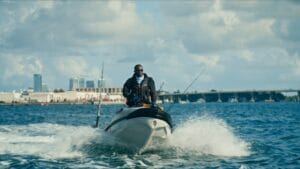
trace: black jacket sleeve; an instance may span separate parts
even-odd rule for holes
[[[150,90],[151,101],[152,103],[156,103],[157,96],[156,91],[155,84],[154,80],[150,77],[149,79],[149,83],[148,81]]]
[[[126,99],[127,98],[129,97],[131,93],[130,80],[131,79],[128,79],[123,86],[123,95]]]

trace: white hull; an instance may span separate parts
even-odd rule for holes
[[[169,124],[164,120],[152,117],[136,117],[128,119],[124,119],[124,118],[140,108],[126,108],[117,114],[113,120],[112,123],[118,119],[123,118],[123,119],[115,123],[109,127],[106,131],[108,132],[118,140],[120,144],[124,145],[140,153],[144,151],[153,145],[162,144],[168,141],[171,134],[171,128]]]

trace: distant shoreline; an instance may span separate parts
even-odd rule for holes
[[[99,104],[98,102],[58,102],[42,103],[38,102],[30,103],[23,103],[18,102],[14,103],[0,103],[0,106],[33,106],[31,105],[40,106],[58,105],[95,105],[95,106]],[[298,101],[290,100],[285,100],[283,101],[274,101],[268,102],[270,101],[258,102],[208,102],[204,103],[194,102],[189,102],[187,103],[193,104],[197,104],[202,105],[212,103],[220,103],[218,104],[227,103],[231,104],[248,103],[286,103],[299,103]],[[126,105],[125,103],[121,102],[102,102],[101,105]],[[186,103],[173,103],[175,104],[188,104]],[[164,104],[166,103],[162,103],[160,104]],[[170,102],[172,103],[174,102]]]
[[[27,106],[34,105],[42,106],[55,105],[97,105],[100,103],[96,102],[59,102],[43,103],[36,102],[34,103],[22,103],[18,102],[16,103],[0,103],[0,106],[14,106],[29,105]],[[102,102],[101,105],[125,105],[125,103],[119,102]]]

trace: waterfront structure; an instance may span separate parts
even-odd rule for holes
[[[122,88],[120,87],[104,87],[100,88],[86,88],[76,89],[76,91],[85,92],[93,92],[100,93],[98,92],[105,93],[106,93],[110,95],[122,95]]]
[[[116,103],[121,104],[125,103],[125,99],[123,96],[119,95],[110,95],[106,93],[101,93],[101,94],[93,92],[85,92],[71,91],[67,91],[65,92],[57,93],[49,92],[45,93],[39,92],[31,93],[30,92],[28,101],[31,103],[85,103],[99,101],[100,97],[102,101],[102,102],[110,104],[112,103]]]
[[[35,74],[33,75],[33,79],[34,85],[33,83],[34,88],[34,92],[41,92],[42,90],[42,75],[40,74]]]
[[[124,104],[125,102],[125,98],[121,95],[109,94],[105,93],[87,92],[81,91],[83,92],[75,91],[67,91],[65,92],[56,93],[52,92],[34,92],[26,93],[28,92],[23,93],[13,92],[0,92],[0,105],[3,104],[27,103],[31,104],[42,103],[91,103],[98,102],[101,98],[101,102],[105,104]]]
[[[95,84],[93,80],[87,80],[86,83],[86,88],[95,88]]]
[[[29,103],[46,103],[50,102],[53,98],[53,93],[51,92],[36,92],[32,93],[29,93],[28,99],[27,97]]]
[[[286,89],[282,89],[284,90],[256,90],[234,91],[219,91],[213,90],[206,92],[183,93],[164,93],[159,95],[158,98],[163,102],[166,100],[177,103],[181,103],[183,101],[196,102],[200,99],[206,102],[228,102],[232,103],[243,102],[275,102],[287,100],[283,93],[294,93],[295,96],[296,94],[294,101],[298,101],[300,97],[300,90]]]
[[[33,92],[32,90],[28,90],[20,92],[0,92],[0,104],[33,103],[96,103],[100,100],[105,104],[121,104],[125,103],[126,99],[122,95],[122,88],[112,87],[107,87],[103,88],[79,88],[73,91],[51,92]],[[158,95],[157,103],[173,102],[180,103],[194,103],[221,102],[223,103],[228,102],[232,103],[241,102],[270,102],[287,101],[300,102],[300,90],[294,90],[290,89],[288,90],[277,90],[243,91],[216,91],[193,93],[175,93],[171,94],[165,93]],[[292,93],[288,95],[290,96],[285,96],[281,93]],[[290,95],[293,93],[295,95]]]
[[[43,93],[41,92],[29,93],[29,102],[32,103],[48,103],[52,102],[56,103],[71,102],[77,102],[81,101],[82,102],[86,101],[86,97],[87,97],[84,93],[80,92],[72,91],[67,91],[65,92],[57,93],[51,92]]]
[[[0,103],[9,103],[20,102],[22,101],[21,97],[21,93],[11,92],[0,92]]]

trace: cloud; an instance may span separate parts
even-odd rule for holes
[[[57,65],[56,69],[64,75],[71,77],[76,76],[81,76],[85,75],[86,70],[87,68],[87,64],[83,58],[77,57],[71,56],[73,57],[64,57],[58,58],[55,60],[55,64]]]
[[[38,58],[34,56],[25,56],[13,54],[5,55],[1,54],[0,57],[1,64],[0,71],[2,74],[0,78],[1,81],[0,86],[4,87],[11,89],[26,88],[30,86],[31,86],[31,82],[32,76],[35,73],[41,73],[42,69],[43,69],[43,65],[42,61]]]
[[[12,48],[21,50],[34,51],[54,50],[58,52],[62,52],[70,50],[73,51],[74,47],[82,48],[83,47],[94,48],[103,45],[117,45],[120,43],[127,43],[129,38],[136,38],[143,35],[143,33],[147,31],[139,19],[135,12],[135,7],[133,3],[116,1],[87,3],[81,2],[63,2],[55,1],[50,6],[46,4],[39,2],[43,7],[37,7],[33,9],[28,8],[18,15],[28,19],[17,20],[11,27],[11,32],[4,38],[6,39],[5,44],[8,48]],[[23,6],[23,3],[14,3],[15,6]],[[8,16],[8,13],[6,16],[2,16],[3,18]],[[45,6],[49,8],[44,8]]]
[[[160,2],[108,1],[93,1],[89,2],[77,1],[29,1],[24,2],[0,1],[0,69],[2,73],[0,88],[18,88],[18,83],[22,86],[31,85],[32,73],[42,72],[44,81],[52,88],[67,86],[69,77],[85,75],[87,79],[96,79],[99,75],[99,68],[103,60],[106,66],[106,78],[111,86],[121,86],[128,76],[132,76],[132,66],[141,62],[148,74],[154,77],[158,83],[166,82],[165,88],[171,91],[185,88],[205,66],[205,72],[195,85],[194,89],[209,89],[214,88],[229,89],[277,87],[298,87],[299,82],[299,64],[300,43],[299,24],[298,20],[300,7],[299,3],[292,1],[217,1]],[[9,87],[11,81],[16,81],[13,87]]]
[[[201,54],[210,53],[208,54],[216,53],[227,50],[250,48],[256,47],[257,43],[261,43],[261,45],[274,45],[278,41],[274,35],[272,29],[275,20],[271,18],[261,18],[254,21],[252,20],[244,20],[234,11],[227,9],[223,9],[221,2],[215,0],[215,3],[207,9],[195,11],[187,17],[183,17],[175,15],[169,15],[167,21],[167,25],[171,25],[175,28],[174,37],[179,34],[179,37],[183,42],[185,46],[191,53]]]
[[[240,57],[242,59],[247,61],[248,62],[252,62],[256,59],[255,58],[254,52],[253,52],[249,50],[244,50],[240,51],[240,53],[238,57]]]
[[[214,67],[218,66],[220,58],[219,56],[206,56],[206,57],[195,55],[196,56],[192,56],[194,61],[199,63],[200,64],[204,65],[208,67]]]
[[[9,55],[11,56],[7,56],[3,57],[3,55],[1,59],[5,65],[6,66],[1,68],[4,69],[2,78],[11,78],[15,76],[32,76],[30,75],[36,72],[41,72],[43,66],[41,62],[38,58],[30,56],[19,56]]]

